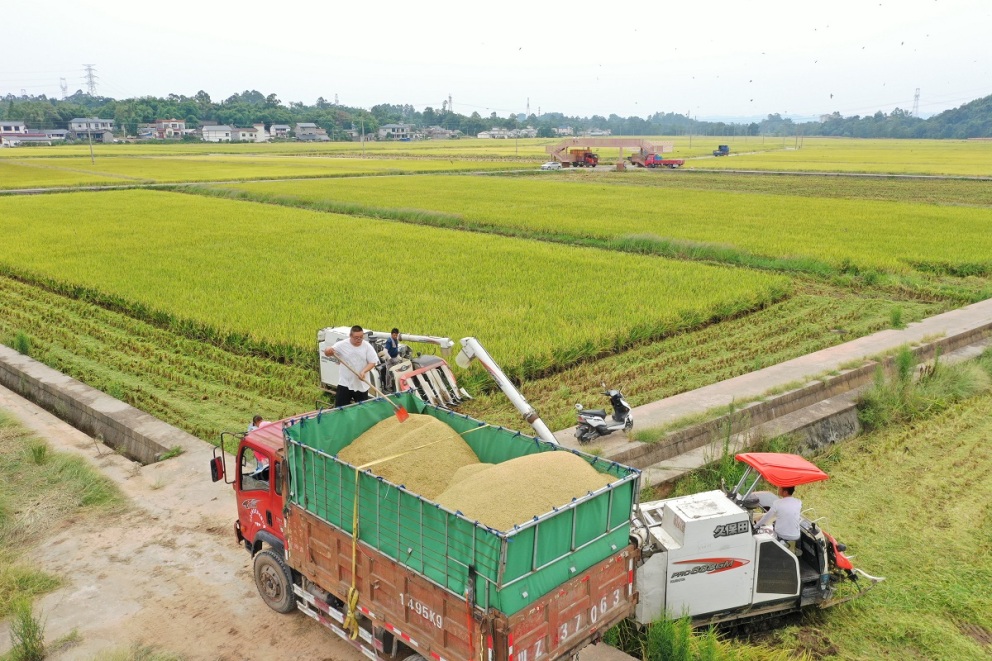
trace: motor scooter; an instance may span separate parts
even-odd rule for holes
[[[575,405],[578,415],[578,421],[575,434],[580,443],[588,443],[599,437],[608,435],[618,430],[629,431],[633,425],[633,418],[630,405],[626,401],[620,390],[605,389],[605,382],[603,394],[608,397],[613,408],[613,415],[608,419],[604,409],[585,409],[580,402]]]

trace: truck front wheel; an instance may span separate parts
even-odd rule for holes
[[[282,558],[272,550],[267,549],[255,555],[254,566],[254,577],[260,595],[265,603],[276,612],[283,613],[291,613],[296,607],[296,599],[293,588],[291,573]]]

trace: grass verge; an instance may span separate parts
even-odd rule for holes
[[[27,552],[44,532],[53,529],[69,518],[94,512],[103,512],[121,509],[125,506],[125,499],[114,484],[94,470],[81,458],[51,451],[44,442],[36,439],[0,410],[0,497],[0,617],[6,617],[15,611],[15,605],[55,589],[62,584],[62,579],[34,568],[27,560]]]

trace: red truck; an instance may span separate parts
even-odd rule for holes
[[[684,159],[666,158],[659,154],[655,153],[649,153],[647,154],[636,154],[628,157],[628,161],[638,167],[656,168],[659,167],[668,167],[674,169],[680,167],[685,163]]]
[[[237,498],[236,538],[254,558],[254,578],[263,601],[277,612],[303,611],[373,659],[416,661],[424,660],[551,661],[572,656],[615,624],[633,615],[637,600],[633,577],[640,550],[630,543],[631,511],[638,494],[639,471],[575,451],[597,470],[617,478],[608,485],[508,531],[497,531],[336,458],[339,451],[372,425],[393,415],[393,405],[381,398],[363,404],[309,414],[264,426],[243,436],[238,443],[234,473],[230,476]],[[415,413],[434,416],[461,433],[482,462],[495,463],[534,452],[571,450],[432,406],[406,392],[388,398]],[[223,443],[211,462],[212,480],[227,479]]]
[[[594,167],[598,165],[599,159],[598,154],[594,153],[590,149],[577,148],[568,150],[567,155],[568,160],[564,160],[562,164],[567,167],[569,166],[578,167]]]

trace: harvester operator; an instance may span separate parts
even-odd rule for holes
[[[779,487],[778,492],[779,498],[773,502],[769,509],[759,520],[756,525],[761,528],[774,517],[774,531],[777,537],[794,549],[796,543],[800,538],[800,526],[802,503],[799,499],[794,497],[794,486]]]
[[[348,340],[340,340],[323,352],[329,357],[334,356],[347,367],[339,370],[338,385],[336,389],[335,402],[337,408],[353,402],[367,401],[370,386],[365,376],[379,364],[379,359],[374,349],[369,342],[365,340],[365,333],[361,326],[356,325],[351,328]]]
[[[390,336],[385,343],[385,349],[391,359],[396,359],[399,354],[399,329],[394,327],[391,331]]]

